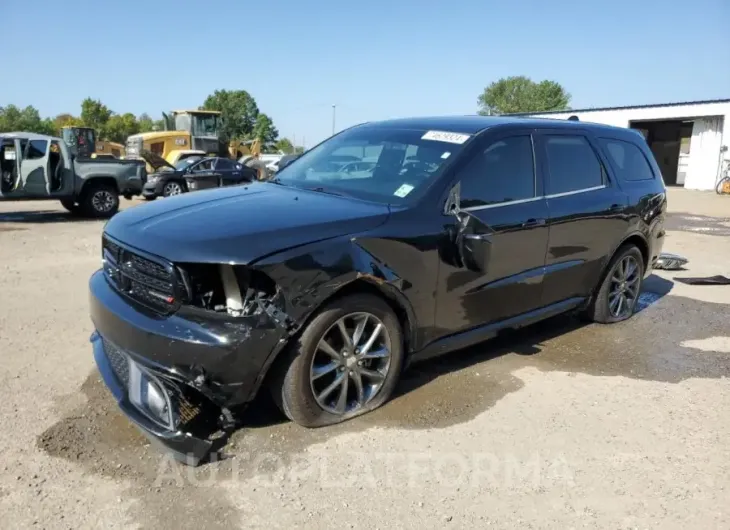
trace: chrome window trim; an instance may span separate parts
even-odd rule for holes
[[[580,194],[607,188],[606,184],[583,189],[560,193],[540,196],[530,198],[485,205],[462,208],[461,210],[469,212],[477,211],[507,206],[527,203],[545,199],[550,199]]]
[[[578,194],[594,191],[606,188],[607,187],[606,183],[601,185],[595,186],[588,188],[566,192],[554,194],[545,195],[545,198],[549,199]]]

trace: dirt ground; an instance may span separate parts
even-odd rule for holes
[[[195,469],[179,465],[147,442],[121,415],[96,373],[88,339],[93,329],[88,316],[87,281],[99,264],[101,222],[72,220],[56,203],[0,203],[0,387],[3,397],[0,418],[0,510],[4,528],[445,528],[730,528],[730,286],[686,286],[673,278],[730,273],[730,198],[672,188],[666,250],[690,258],[687,271],[658,272],[646,282],[640,312],[627,322],[614,326],[580,325],[564,316],[509,337],[415,367],[402,382],[398,396],[378,411],[334,428],[307,430],[285,422],[267,402],[257,403],[247,415],[247,426],[234,434],[224,460]]]

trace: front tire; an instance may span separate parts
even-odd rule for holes
[[[168,197],[181,194],[185,191],[183,187],[179,182],[175,181],[171,181],[164,184],[162,192],[163,197]]]
[[[110,218],[118,212],[120,203],[118,191],[115,186],[104,183],[97,183],[99,184],[90,183],[85,191],[80,201],[80,208],[84,215],[93,218],[106,219]]]
[[[633,315],[640,296],[645,268],[643,256],[638,247],[632,244],[628,244],[619,249],[610,262],[601,284],[598,289],[584,316],[595,322],[607,324],[623,321],[629,318]]]
[[[289,349],[280,365],[278,377],[272,389],[275,400],[284,414],[291,420],[304,427],[319,427],[339,423],[378,408],[390,398],[398,382],[404,358],[403,335],[397,316],[385,301],[371,294],[355,294],[334,300],[319,312]]]

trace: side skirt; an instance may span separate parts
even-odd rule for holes
[[[409,364],[418,362],[440,356],[493,338],[501,331],[508,329],[518,329],[548,318],[576,309],[585,303],[586,297],[575,297],[507,319],[475,328],[439,339],[429,344],[423,349],[413,353],[409,360]]]

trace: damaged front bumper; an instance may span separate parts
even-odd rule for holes
[[[179,461],[191,465],[197,465],[209,455],[214,445],[214,440],[196,436],[182,429],[182,422],[178,419],[171,428],[162,426],[130,401],[129,392],[129,381],[124,381],[120,374],[125,369],[120,366],[131,361],[117,347],[105,341],[96,330],[91,336],[94,358],[99,371],[106,385],[113,395],[122,411],[142,432],[152,442],[160,445]],[[190,403],[181,404],[178,400],[171,403],[176,410],[175,414],[179,417],[181,407],[190,408]],[[170,387],[166,385],[166,390],[172,394]],[[167,381],[167,385],[175,384]]]
[[[90,315],[96,329],[91,337],[94,357],[100,373],[122,410],[150,439],[160,443],[179,460],[187,464],[196,465],[216,449],[235,422],[229,408],[246,403],[253,399],[270,362],[284,343],[285,332],[269,317],[260,315],[258,320],[240,319],[233,321],[229,318],[180,313],[164,317],[146,312],[132,304],[111,286],[100,269],[90,279]]]

